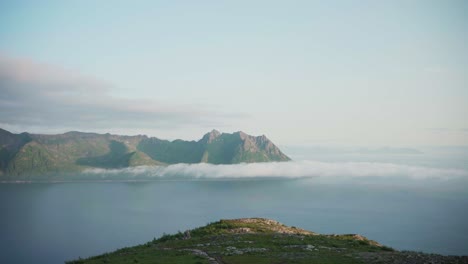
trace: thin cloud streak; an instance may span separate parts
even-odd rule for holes
[[[448,179],[464,177],[468,177],[468,171],[456,169],[442,169],[426,167],[402,165],[389,163],[349,162],[334,163],[328,162],[308,161],[290,162],[252,163],[248,163],[229,165],[216,165],[203,163],[197,164],[178,164],[166,166],[145,166],[117,169],[90,169],[83,172],[86,174],[93,174],[111,178],[114,175],[127,174],[133,176],[168,178],[216,179],[231,178],[308,178],[314,177],[331,178],[351,178],[374,177],[384,178],[391,177],[417,179]]]
[[[162,128],[166,129],[189,126],[197,126],[222,124],[227,119],[242,118],[246,116],[216,111],[197,105],[182,105],[165,103],[152,98],[148,99],[132,99],[118,98],[111,95],[112,85],[91,77],[83,76],[76,72],[70,71],[25,59],[19,59],[0,56],[0,123],[7,124],[12,127],[41,127],[45,130],[70,127],[88,130],[107,128],[119,128],[138,127],[142,129]]]

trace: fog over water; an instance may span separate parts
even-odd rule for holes
[[[468,171],[457,169],[448,169],[430,168],[418,166],[412,166],[387,163],[365,162],[341,162],[337,163],[313,161],[307,161],[293,162],[286,162],[258,163],[224,165],[216,165],[203,163],[197,164],[178,164],[166,166],[143,166],[120,169],[90,169],[85,171],[84,174],[93,174],[100,176],[104,179],[112,179],[112,175],[120,175],[124,174],[133,177],[143,176],[151,178],[169,179],[180,178],[194,179],[253,178],[260,178],[264,177],[273,178],[301,178],[320,177],[338,180],[343,177],[347,179],[358,177],[405,177],[417,179],[426,179],[430,178],[447,179],[464,177],[468,177]]]
[[[288,154],[292,153],[293,162],[280,162],[220,165],[202,163],[198,164],[178,164],[167,166],[145,166],[117,169],[88,169],[83,174],[97,176],[103,179],[112,179],[124,174],[131,178],[170,179],[223,179],[230,178],[234,179],[243,178],[320,178],[329,182],[347,180],[357,178],[417,179],[446,179],[468,178],[468,147],[439,147],[415,149],[409,148],[355,148],[333,147],[284,147]]]
[[[181,231],[224,218],[263,217],[275,219],[289,225],[296,226],[321,233],[358,233],[396,249],[415,250],[445,254],[468,255],[466,240],[468,233],[467,214],[468,202],[468,173],[461,161],[466,157],[459,153],[430,155],[422,150],[419,154],[330,154],[325,154],[315,159],[280,163],[244,164],[237,165],[181,164],[164,167],[141,167],[117,170],[89,170],[84,174],[104,180],[149,178],[154,181],[128,182],[117,181],[103,182],[0,184],[0,209],[4,213],[0,219],[0,249],[0,263],[63,263],[64,260],[94,255],[119,248],[144,243],[165,233]],[[297,157],[300,152],[288,152]]]
[[[7,134],[0,141],[1,172],[75,167],[57,163],[80,155],[79,163],[102,167],[75,173],[20,176],[36,182],[7,183],[17,175],[0,175],[0,263],[62,263],[67,260],[90,256],[146,242],[165,233],[182,231],[225,218],[264,217],[320,233],[358,233],[393,248],[447,254],[468,255],[468,1],[429,1],[425,0],[361,1],[137,1],[0,1],[0,128],[14,133],[59,134],[71,131],[121,135],[145,135],[163,140],[197,140],[208,131],[215,129],[228,133],[242,131],[250,135],[265,135],[294,161],[288,162],[226,165],[192,164],[105,169],[120,164],[148,164],[151,154],[117,155],[93,139],[58,137],[40,137],[49,144],[45,149],[31,141],[22,147]],[[169,160],[186,151],[185,145],[175,143],[163,156]],[[130,151],[142,150],[137,141],[125,143]],[[13,156],[19,146],[30,159]],[[218,143],[206,148],[218,150]],[[246,152],[245,158],[259,158]],[[165,147],[156,139],[154,146]]]

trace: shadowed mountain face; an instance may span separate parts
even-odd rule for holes
[[[0,174],[7,169],[10,162],[15,156],[22,147],[31,140],[30,136],[26,133],[18,134],[13,134],[5,130],[0,129]]]
[[[0,129],[0,175],[30,175],[65,172],[74,172],[89,168],[122,168],[131,166],[150,165],[161,165],[181,163],[200,163],[225,164],[278,161],[286,161],[291,160],[284,154],[269,140],[264,136],[254,137],[241,132],[231,134],[221,133],[215,130],[206,134],[198,141],[188,141],[178,140],[170,141],[142,135],[134,136],[121,136],[117,135],[75,132],[53,135],[27,134],[29,133],[16,134]]]

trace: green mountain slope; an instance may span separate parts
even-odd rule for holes
[[[286,226],[276,221],[262,218],[243,218],[245,219],[223,220],[202,227],[172,235],[166,235],[142,245],[120,249],[114,252],[88,258],[67,262],[68,264],[127,263],[150,263],[154,264],[163,263],[191,263],[195,264],[206,263],[214,264],[285,263],[387,263],[397,264],[410,263],[416,264],[431,263],[467,263],[468,257],[444,256],[405,251],[400,252],[359,235],[350,234],[346,235],[323,235],[298,228]]]
[[[163,165],[181,163],[195,163],[230,164],[246,162],[286,161],[291,160],[285,155],[269,140],[264,136],[256,137],[240,132],[231,134],[219,132],[215,130],[206,134],[198,141],[188,141],[178,140],[170,141],[141,135],[135,136],[123,136],[107,134],[85,133],[76,131],[55,135],[27,134],[29,133],[16,134],[0,129],[0,174],[4,180],[33,177],[50,173],[77,172],[87,168],[121,168],[146,165]]]
[[[137,149],[142,152],[146,154],[154,160],[157,160],[168,164],[183,163],[196,163],[200,162],[200,156],[203,150],[203,146],[197,142],[193,141],[187,141],[177,140],[173,141],[163,140],[156,138],[149,138],[143,140],[138,144]]]
[[[26,133],[18,134],[14,134],[0,128],[0,175],[6,171],[9,165],[14,158],[16,154],[21,148],[31,140],[30,136]]]

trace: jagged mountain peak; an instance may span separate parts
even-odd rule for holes
[[[204,135],[201,141],[208,142],[206,143],[210,143],[214,140],[220,136],[221,136],[221,132],[215,129],[213,129],[213,130],[209,132]]]

